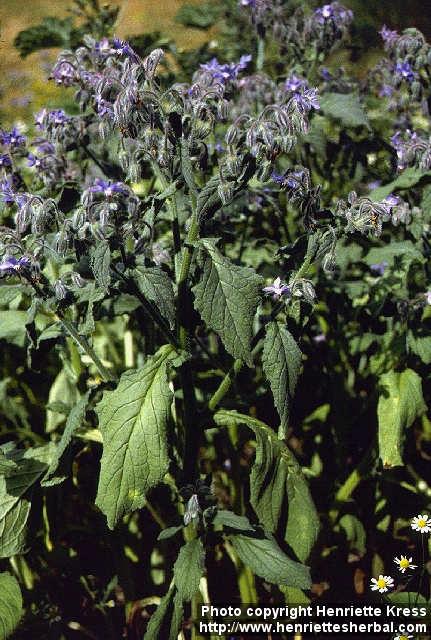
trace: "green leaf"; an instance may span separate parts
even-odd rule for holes
[[[369,265],[384,261],[386,261],[390,267],[394,265],[395,260],[399,259],[407,267],[414,261],[422,263],[424,262],[424,257],[414,243],[409,240],[397,242],[393,241],[386,245],[379,247],[375,247],[370,250],[363,259],[365,263]]]
[[[72,404],[76,401],[78,392],[75,384],[72,383],[70,376],[65,368],[62,368],[56,377],[50,389],[48,397],[48,404],[46,412],[46,432],[51,433],[65,420],[65,411],[61,411],[61,407],[65,401]]]
[[[179,595],[183,601],[190,601],[198,590],[200,581],[204,571],[205,553],[201,538],[196,538],[189,541],[181,548],[173,568],[174,580]]]
[[[308,567],[292,560],[283,552],[274,539],[264,538],[258,538],[239,534],[230,536],[230,540],[242,562],[251,568],[253,572],[267,581],[276,584],[282,584],[302,589],[308,589],[311,585],[310,571]]]
[[[97,283],[101,287],[106,290],[109,286],[111,278],[110,271],[111,254],[108,241],[104,240],[99,242],[90,252],[90,264]]]
[[[24,346],[26,332],[27,312],[20,310],[2,310],[0,314],[0,339],[3,339],[10,343],[20,347]]]
[[[405,434],[405,429],[409,428],[417,417],[426,411],[426,406],[424,402],[422,391],[422,382],[417,373],[409,368],[400,373],[393,371],[383,374],[380,378],[381,393],[379,398],[377,411],[378,417],[378,432],[379,454],[385,468],[403,465],[402,457]]]
[[[17,468],[17,463],[13,460],[8,458],[2,449],[0,447],[0,475],[7,477],[11,475]]]
[[[212,2],[202,2],[197,5],[191,4],[185,4],[180,8],[175,17],[175,21],[178,22],[187,27],[206,29],[214,25],[220,15],[221,8]]]
[[[347,127],[369,126],[368,118],[360,101],[359,97],[355,94],[325,93],[320,97],[320,104],[322,112],[326,115],[341,122],[341,124]]]
[[[283,525],[282,535],[301,561],[306,560],[317,538],[319,530],[319,519],[307,483],[300,466],[290,450],[265,423],[234,411],[219,410],[214,417],[215,422],[220,425],[243,423],[253,430],[256,436],[256,456],[250,479],[250,501],[260,521],[268,531],[275,533]],[[284,522],[287,508],[287,523]]]
[[[6,457],[15,462],[16,468],[5,477],[0,476],[0,557],[9,557],[23,552],[25,548],[26,526],[31,506],[31,492],[34,484],[46,470],[53,454],[53,443],[44,446],[26,450],[13,449],[5,453]]]
[[[218,510],[211,524],[215,526],[222,526],[227,529],[240,531],[245,532],[253,532],[257,529],[250,522],[247,517],[238,515],[231,511],[222,509],[224,510]]]
[[[173,526],[162,530],[159,534],[157,540],[160,540],[158,541],[169,539],[174,536],[180,531],[184,528],[182,524],[177,526]]]
[[[204,239],[200,241],[203,271],[200,281],[193,288],[195,299],[195,307],[209,328],[216,332],[220,337],[226,349],[233,357],[242,359],[252,367],[251,342],[253,335],[253,321],[261,295],[263,279],[248,267],[241,267],[233,264],[219,252],[215,245],[218,240],[210,239]]]
[[[142,295],[150,301],[155,303],[162,316],[168,321],[171,328],[175,327],[175,314],[174,291],[172,282],[167,273],[158,267],[153,267],[147,268],[139,266],[132,272],[135,278]]]
[[[37,50],[55,47],[66,47],[69,43],[73,23],[71,18],[60,19],[53,17],[45,17],[40,24],[19,32],[14,41],[14,45],[18,50],[21,57],[25,57]]]
[[[293,397],[300,371],[302,354],[296,342],[286,327],[280,323],[274,321],[267,324],[263,350],[262,361],[264,373],[268,380],[274,397],[274,401],[281,420],[280,437],[286,437],[288,427],[289,411],[290,402]]]
[[[20,587],[15,577],[8,573],[0,573],[0,640],[5,640],[10,637],[18,625],[23,614],[23,605]]]
[[[145,634],[144,636],[144,640],[160,640],[160,638],[164,637],[162,631],[167,623],[167,619],[171,609],[176,590],[173,585],[161,600],[159,605],[155,612],[152,615]]]
[[[360,520],[355,516],[351,514],[345,514],[340,518],[339,525],[344,531],[348,542],[351,549],[358,552],[362,556],[366,553],[366,534],[365,529]]]
[[[74,432],[81,426],[85,416],[88,399],[90,391],[80,398],[77,403],[70,412],[67,419],[64,431],[59,442],[56,447],[53,457],[42,484],[44,486],[50,486],[62,482],[66,476],[57,476],[53,478],[52,477],[56,472],[60,463],[60,461],[63,455],[70,443]]]
[[[431,171],[426,171],[412,167],[411,167],[404,170],[395,180],[372,191],[369,196],[372,201],[379,202],[392,193],[397,190],[404,189],[408,189],[420,182],[424,177],[431,176]]]
[[[141,369],[124,372],[116,389],[112,391],[105,391],[102,399],[96,407],[104,445],[96,504],[107,517],[109,527],[113,528],[124,513],[144,507],[146,492],[161,481],[168,470],[169,464],[167,430],[173,391],[169,389],[167,373],[169,364],[178,364],[178,355],[169,344],[161,347],[153,357],[149,358]]]
[[[407,335],[407,344],[410,350],[415,354],[426,364],[431,364],[431,337],[427,336],[415,336],[412,331],[409,331]]]
[[[411,607],[414,602],[416,606],[429,606],[429,603],[426,598],[422,595],[415,592],[399,591],[401,592],[387,594],[386,598],[387,597],[390,602],[399,606],[407,607]]]

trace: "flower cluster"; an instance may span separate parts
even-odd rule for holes
[[[363,234],[371,233],[377,237],[381,235],[383,223],[388,221],[392,222],[395,226],[402,222],[408,223],[410,219],[410,210],[407,204],[397,197],[392,195],[388,196],[380,202],[374,202],[369,198],[365,196],[359,197],[355,192],[351,192],[348,197],[348,202],[341,200],[337,203],[335,214],[347,220],[346,230],[349,234],[358,231]]]
[[[408,129],[403,132],[399,130],[391,137],[391,142],[397,153],[398,165],[398,170],[403,170],[409,166],[416,166],[422,169],[429,169],[431,166],[431,137],[422,136]]]

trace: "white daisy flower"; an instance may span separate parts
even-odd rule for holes
[[[413,569],[417,568],[417,565],[412,564],[413,559],[411,558],[413,557],[408,558],[402,554],[400,558],[394,557],[394,561],[398,566],[399,569],[401,573],[406,573],[404,572],[408,569]]]
[[[399,635],[394,637],[394,640],[408,640],[413,639],[413,636],[411,635]]]
[[[427,514],[423,515],[419,515],[414,517],[411,522],[411,528],[414,530],[419,532],[423,534],[431,532],[431,518]]]
[[[371,588],[373,591],[377,590],[381,593],[387,592],[387,591],[394,586],[394,581],[392,577],[388,576],[379,575],[378,579],[374,578],[371,579]]]

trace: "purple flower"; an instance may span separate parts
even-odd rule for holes
[[[7,167],[11,166],[12,162],[12,161],[9,155],[7,154],[0,154],[0,167]]]
[[[284,181],[284,175],[273,172],[271,176],[271,180],[276,183],[281,185]]]
[[[289,286],[284,283],[282,283],[280,277],[277,277],[274,281],[272,285],[263,288],[263,291],[267,294],[272,296],[274,300],[278,300],[283,296],[288,296],[291,294],[291,290]]]
[[[321,77],[326,81],[328,81],[332,79],[333,77],[328,68],[324,67],[321,70]]]
[[[319,110],[320,108],[318,90],[317,88],[309,88],[305,89],[301,89],[299,92],[293,94],[292,98],[296,103],[299,109],[303,112],[308,112],[313,108]]]
[[[0,196],[3,202],[7,204],[11,204],[11,203],[15,202],[15,198],[16,194],[13,188],[12,180],[9,178],[4,178],[0,183]]]
[[[300,78],[293,74],[286,79],[284,87],[287,91],[296,92],[303,88],[308,88],[308,83],[304,78]]]
[[[32,153],[29,153],[29,154],[27,158],[27,166],[34,168],[40,168],[41,164],[41,159]]]
[[[380,29],[379,33],[384,41],[385,45],[385,48],[391,48],[398,39],[399,35],[397,31],[389,29],[386,25],[383,25],[381,31]]]
[[[12,127],[14,128],[9,132],[3,131],[0,132],[0,143],[4,145],[12,148],[16,148],[25,144],[26,139],[19,131],[16,127]]]
[[[416,76],[416,75],[411,66],[407,61],[402,63],[397,63],[394,70],[397,75],[411,83]]]
[[[113,38],[111,43],[108,38],[104,38],[96,44],[95,47],[95,51],[99,54],[103,56],[120,56],[129,57],[134,62],[139,62],[139,57],[128,43],[118,38]]]
[[[253,8],[256,8],[256,4],[257,0],[240,0],[240,4],[241,6],[245,6]]]
[[[18,259],[12,256],[5,256],[0,265],[0,277],[11,275],[18,273],[23,270],[31,268],[31,263],[30,259],[24,256]]]
[[[58,85],[71,86],[79,80],[79,76],[75,68],[72,63],[64,59],[60,59],[56,64],[52,72],[52,77]]]
[[[384,273],[388,265],[388,261],[382,261],[382,262],[371,264],[370,267],[371,271],[381,276],[383,276]]]
[[[333,2],[315,10],[314,15],[317,20],[320,24],[324,24],[329,21],[331,21],[337,25],[342,26],[352,21],[353,17],[353,12],[347,9],[337,2]]]
[[[392,194],[389,194],[388,196],[384,198],[383,203],[390,208],[391,208],[398,205],[401,201],[399,197]]]
[[[393,94],[394,90],[392,86],[388,84],[383,84],[379,91],[379,96],[382,97],[391,97]]]
[[[107,198],[112,198],[116,194],[120,194],[125,195],[129,192],[127,188],[122,182],[116,182],[106,181],[102,179],[97,178],[94,183],[88,190],[92,193],[96,193],[103,194]]]
[[[246,68],[246,67],[253,57],[249,55],[242,55],[238,63],[232,63],[222,64],[218,62],[217,58],[214,58],[207,63],[200,65],[200,69],[206,72],[211,76],[213,81],[218,81],[224,84],[230,80],[231,81],[236,79],[240,71]]]

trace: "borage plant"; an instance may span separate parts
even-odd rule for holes
[[[290,407],[302,365],[301,338],[316,306],[315,284],[332,289],[337,242],[346,253],[352,233],[364,243],[381,235],[384,223],[405,216],[405,203],[384,194],[379,202],[352,192],[331,210],[321,207],[321,185],[314,183],[306,162],[319,144],[306,137],[321,103],[314,81],[319,63],[346,34],[352,13],[335,2],[307,15],[298,12],[276,36],[291,43],[295,64],[284,78],[244,74],[253,63],[251,54],[224,65],[215,59],[200,65],[190,83],[167,86],[158,69],[164,54],[159,48],[142,60],[129,44],[117,38],[85,39],[83,47],[61,53],[51,75],[58,84],[75,88],[80,115],[45,109],[36,118],[36,137],[28,140],[17,128],[2,132],[1,189],[4,206],[1,231],[2,335],[20,349],[27,346],[27,363],[20,362],[21,377],[11,395],[9,421],[25,447],[9,442],[0,447],[4,510],[1,514],[0,556],[9,558],[29,591],[44,562],[39,557],[24,559],[32,492],[43,497],[44,544],[48,551],[65,546],[59,517],[61,496],[71,471],[76,487],[84,486],[78,459],[88,455],[95,470],[102,449],[95,504],[106,517],[109,529],[118,528],[110,548],[122,543],[127,558],[136,561],[133,545],[141,545],[142,556],[154,565],[154,554],[164,557],[163,574],[155,584],[166,583],[167,592],[148,624],[146,638],[176,638],[190,601],[193,618],[199,602],[221,597],[216,580],[228,566],[236,571],[239,584],[232,586],[232,598],[253,603],[257,591],[299,603],[312,583],[306,563],[319,531],[319,520],[303,472],[288,444]],[[93,601],[110,638],[125,625],[109,611],[123,607],[128,593],[141,597],[124,565],[116,570],[120,582],[97,583],[84,576],[86,597]],[[58,368],[49,393],[45,425],[50,443],[29,423],[25,406],[37,403],[25,372],[44,363]],[[264,65],[264,36],[277,24],[265,3],[243,2],[259,32],[257,69]],[[325,114],[337,114],[334,96],[351,105],[350,85],[328,76],[340,92],[327,95]],[[160,531],[158,541],[146,539],[137,510],[145,508]],[[48,602],[46,612],[38,601],[37,612],[61,627],[65,614]],[[356,95],[354,127],[369,126]],[[250,438],[254,439],[256,452],[249,477],[244,471],[251,457]],[[312,62],[310,82],[294,73]],[[84,523],[98,518],[84,499]],[[383,275],[386,266],[379,262],[374,271]],[[314,176],[326,169],[312,165]],[[275,405],[268,406],[270,388]]]

